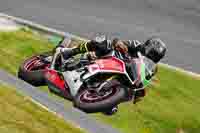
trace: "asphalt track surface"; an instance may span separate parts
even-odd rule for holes
[[[144,40],[152,36],[158,36],[164,40],[168,47],[167,57],[162,62],[195,72],[200,73],[200,34],[199,35],[200,27],[200,1],[196,0],[0,0],[0,12],[30,20],[56,29],[69,32],[80,36],[92,38],[97,33],[105,33],[112,36],[119,36],[124,39],[135,39]]]

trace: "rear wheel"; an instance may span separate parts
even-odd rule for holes
[[[18,73],[18,77],[23,80],[35,86],[39,86],[44,85],[46,84],[44,76],[45,68],[49,66],[51,61],[49,60],[51,60],[52,52],[47,52],[49,53],[44,53],[40,55],[33,56],[24,61],[24,62],[20,67]]]
[[[76,107],[88,113],[97,112],[104,112],[113,107],[117,106],[120,102],[124,101],[124,99],[126,95],[125,88],[123,88],[117,80],[112,80],[105,88],[103,87],[100,92],[97,93],[95,90],[91,89],[85,89],[78,93],[75,99],[74,103]]]

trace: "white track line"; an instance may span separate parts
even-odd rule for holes
[[[67,32],[60,31],[52,28],[50,28],[46,26],[38,24],[34,22],[30,21],[17,17],[12,16],[2,13],[0,13],[0,17],[7,17],[5,18],[10,19],[14,21],[19,24],[25,25],[30,27],[36,29],[47,32],[47,33],[52,34],[58,35],[61,36],[69,36],[73,38],[76,38],[80,40],[88,41],[90,41],[84,38],[78,37],[80,36],[73,35]],[[186,73],[188,75],[200,78],[200,74],[185,70],[181,68],[177,67],[162,63],[159,63],[160,65],[168,68],[171,69],[181,72]]]
[[[160,63],[158,64],[167,68],[181,72],[187,74],[187,75],[195,77],[200,79],[200,74],[192,72],[193,71],[188,71],[178,67],[170,65],[164,63]]]
[[[80,37],[73,35],[67,32],[60,31],[52,28],[46,27],[48,26],[41,25],[31,21],[27,20],[17,17],[12,16],[2,13],[0,13],[0,17],[4,17],[8,19],[12,20],[19,24],[31,27],[35,29],[42,30],[40,31],[45,31],[50,34],[53,34],[61,36],[69,36],[73,38],[77,38],[81,40],[87,40]]]

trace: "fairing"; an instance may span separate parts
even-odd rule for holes
[[[88,69],[90,73],[106,72],[119,73],[124,73],[126,72],[125,67],[125,66],[124,62],[114,57],[110,57],[112,58],[108,58],[96,60],[94,64],[88,66]]]
[[[60,79],[62,78],[58,75],[57,71],[49,69],[47,69],[46,73],[45,71],[45,75],[46,81],[47,79],[49,83],[50,82],[56,86],[58,88],[63,91],[65,91],[65,83],[63,79]]]
[[[134,69],[134,75],[131,75],[127,68],[126,69],[125,63],[121,60],[115,57],[107,57],[109,58],[98,59],[92,64],[85,67],[88,69],[88,73],[87,70],[85,73],[84,71],[80,72],[76,71],[77,70],[63,72],[62,75],[63,75],[62,78],[60,76],[57,71],[51,69],[47,69],[45,76],[48,81],[49,82],[55,85],[59,90],[64,92],[67,89],[69,89],[72,96],[75,96],[78,92],[83,81],[93,77],[94,76],[99,73],[106,73],[121,74],[126,76],[132,85],[133,84],[138,84],[138,86],[141,82],[145,85],[146,85],[150,82],[145,79],[145,67],[144,63],[142,59],[134,59],[132,60],[135,65],[131,64],[130,66],[133,68],[132,71],[132,73]],[[66,87],[66,82],[67,84],[67,88]]]

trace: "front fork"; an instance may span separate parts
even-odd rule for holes
[[[61,48],[56,48],[55,52],[53,56],[52,63],[51,61],[50,69],[53,69],[54,71],[55,67],[56,60],[59,54],[60,54]]]
[[[66,48],[58,47],[58,49],[57,47],[53,56],[52,63],[51,61],[50,69],[53,69],[54,71],[56,62],[58,56],[61,54],[61,63],[65,63],[64,62],[64,59],[62,54],[60,53],[70,50],[68,49],[73,49],[71,48]],[[60,64],[62,65],[64,64]]]

